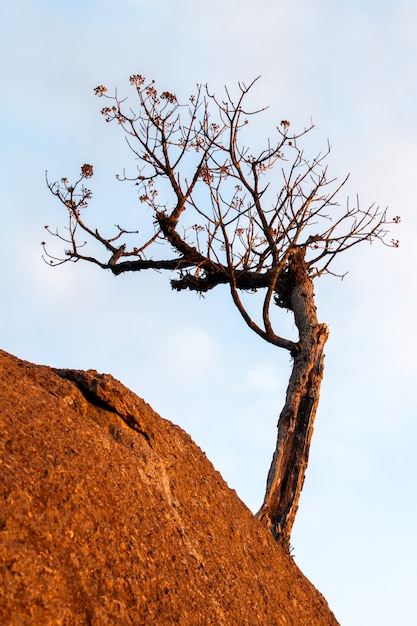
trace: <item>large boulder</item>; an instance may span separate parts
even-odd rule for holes
[[[31,364],[0,351],[0,455],[0,569],[1,573],[0,618],[1,626],[30,625],[136,625],[233,626],[338,625],[322,596],[228,486],[188,435],[180,428],[161,418],[143,401],[110,376],[91,371],[58,370]]]

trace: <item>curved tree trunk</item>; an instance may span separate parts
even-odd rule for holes
[[[314,293],[313,282],[307,272],[307,267],[304,261],[304,249],[299,249],[292,257],[287,277],[289,290],[288,297],[299,333],[298,349],[294,355],[294,363],[287,390],[285,404],[279,418],[277,443],[268,476],[265,498],[257,517],[268,526],[277,541],[288,546],[304,481],[307,466],[315,416],[318,404],[324,364],[324,346],[329,334],[327,325],[318,323],[314,301]]]

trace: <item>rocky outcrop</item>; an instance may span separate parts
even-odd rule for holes
[[[92,371],[55,370],[25,362],[0,351],[1,474],[0,479],[0,569],[1,573],[0,616],[1,626],[30,625],[136,625],[233,626],[338,625],[325,600],[299,570],[291,557],[285,553],[228,486],[188,435],[178,427],[158,416],[149,406],[112,377]]]

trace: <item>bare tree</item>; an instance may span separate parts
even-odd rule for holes
[[[305,476],[323,372],[324,347],[329,334],[328,327],[318,321],[315,307],[313,281],[324,274],[333,273],[333,262],[336,256],[361,242],[379,240],[395,248],[399,242],[386,239],[388,225],[399,221],[398,216],[388,222],[387,211],[373,205],[364,210],[357,204],[340,209],[335,199],[346,179],[340,183],[329,178],[326,162],[331,146],[311,160],[305,156],[300,144],[313,127],[292,134],[288,120],[282,120],[274,131],[275,135],[254,157],[244,143],[252,117],[261,111],[245,111],[245,105],[248,93],[256,81],[247,86],[240,84],[235,99],[227,88],[222,100],[201,84],[185,105],[173,93],[165,91],[158,93],[153,82],[146,82],[144,77],[136,75],[129,78],[138,98],[138,111],[129,108],[116,96],[108,96],[105,86],[95,88],[96,95],[109,100],[102,112],[108,122],[116,121],[120,124],[139,165],[134,177],[121,176],[122,180],[133,180],[138,187],[140,202],[148,209],[143,215],[152,221],[147,235],[118,225],[111,234],[104,234],[85,220],[84,215],[92,193],[84,184],[93,174],[93,166],[84,164],[78,181],[71,185],[66,178],[47,185],[66,208],[69,222],[65,233],[47,228],[48,232],[64,242],[67,248],[63,257],[52,256],[44,247],[46,261],[52,265],[81,260],[91,262],[118,275],[124,272],[152,269],[174,272],[170,282],[173,289],[206,292],[221,284],[228,285],[234,303],[247,325],[267,342],[290,352],[293,362],[285,402],[279,418],[277,442],[268,477],[264,502],[257,516],[283,545],[288,545]],[[271,318],[272,306],[292,311],[298,334],[297,341],[280,335]],[[259,312],[254,315],[245,303],[244,293],[258,293]],[[101,245],[102,254],[86,254],[89,239]]]

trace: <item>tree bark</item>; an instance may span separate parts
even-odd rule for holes
[[[329,334],[327,325],[318,323],[314,298],[313,281],[308,274],[304,256],[305,252],[301,247],[292,255],[286,277],[286,294],[284,299],[292,309],[299,334],[297,350],[293,355],[294,361],[286,395],[285,405],[279,417],[277,443],[268,476],[265,498],[257,517],[268,526],[277,541],[288,546],[305,477],[315,416],[319,400],[320,387],[323,376],[324,354],[324,346]]]

